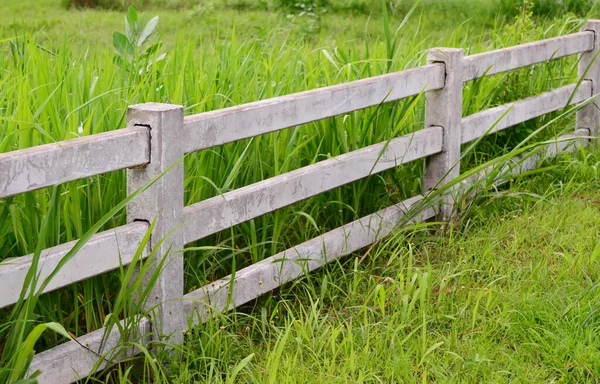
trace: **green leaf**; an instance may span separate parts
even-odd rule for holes
[[[145,14],[144,14],[140,16],[140,17],[137,24],[137,32],[139,36],[139,32],[144,29],[144,28],[147,24],[149,21],[149,16]]]
[[[137,41],[137,46],[139,47],[143,45],[154,31],[157,25],[159,18],[160,17],[156,16],[153,18],[146,24]]]
[[[391,66],[391,61],[393,57],[394,46],[391,40],[391,36],[389,23],[389,19],[387,5],[386,1],[382,0],[383,25],[384,29],[384,33],[386,45],[388,62],[387,63],[387,71],[389,71]]]
[[[253,353],[248,356],[242,360],[231,370],[230,375],[226,382],[226,384],[234,384],[236,378],[238,374],[250,361],[254,356],[255,354]]]
[[[25,379],[21,379],[14,382],[14,384],[37,384],[39,383],[37,379],[33,378],[29,378]]]
[[[21,378],[20,376],[24,375],[28,368],[28,359],[34,352],[34,345],[46,329],[50,329],[61,334],[66,336],[71,339],[63,327],[56,323],[44,323],[36,326],[28,335],[25,341],[21,346],[16,358],[16,360],[9,381],[13,382]]]
[[[438,348],[444,344],[444,342],[443,341],[435,344],[426,350],[421,359],[420,364],[421,366],[424,362],[426,357]]]
[[[118,66],[120,67],[124,66],[124,63],[123,58],[124,57],[115,55],[113,58],[113,63]]]
[[[382,316],[385,316],[386,295],[385,289],[382,284],[378,284],[379,288],[379,304]]]
[[[160,48],[161,48],[162,44],[162,43],[159,42],[150,46],[144,51],[144,55],[151,55],[157,53]]]
[[[299,212],[294,212],[294,214],[302,216],[306,219],[309,224],[311,224],[314,229],[318,232],[319,232],[319,228],[318,225],[313,217],[306,213],[301,211],[297,211]]]
[[[282,337],[278,340],[276,344],[275,351],[271,354],[272,359],[269,363],[269,370],[268,368],[269,373],[267,381],[268,384],[274,384],[277,380],[277,374],[284,348],[287,342],[291,329],[292,328],[287,328],[285,332]]]
[[[136,10],[131,5],[128,9],[125,19],[126,29],[126,33],[130,41],[134,41],[137,33],[138,23],[138,14]]]
[[[127,37],[121,33],[119,32],[114,32],[113,37],[113,45],[116,50],[121,54],[129,54],[127,55],[133,54],[134,50],[134,48]]]
[[[72,339],[68,332],[67,332],[63,326],[58,323],[54,322],[48,322],[50,323],[45,323],[48,329],[52,330],[52,331],[65,337],[70,340],[71,339]]]

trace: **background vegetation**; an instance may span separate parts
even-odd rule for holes
[[[0,3],[0,42],[0,153],[124,127],[127,105],[150,101],[183,104],[186,115],[424,65],[427,49],[437,46],[462,47],[469,54],[578,31],[586,16],[598,16],[598,9],[584,1],[421,1],[332,0],[328,1],[229,1],[154,0],[134,3],[159,20],[157,33],[125,56],[131,36],[125,33],[123,2],[26,0]],[[547,294],[548,305],[532,306],[524,325],[554,317],[548,306],[553,298],[544,280],[554,269],[545,263],[539,275],[525,274],[555,250],[545,250],[512,266],[492,241],[477,246],[489,248],[480,259],[473,247],[465,264],[446,268],[443,263],[464,258],[456,247],[482,238],[488,229],[506,235],[507,227],[475,230],[474,238],[449,237],[408,247],[420,233],[401,235],[369,252],[379,255],[372,260],[351,257],[310,280],[304,280],[283,290],[294,294],[283,301],[262,298],[248,317],[241,314],[212,323],[194,337],[176,360],[162,355],[159,377],[181,382],[226,380],[234,367],[254,370],[247,380],[257,380],[280,364],[283,371],[303,367],[307,373],[296,377],[308,382],[314,372],[323,372],[322,381],[337,375],[346,381],[437,378],[451,380],[447,370],[468,370],[473,380],[515,378],[525,380],[599,377],[595,338],[587,329],[595,329],[597,290],[590,280],[577,280],[581,275],[561,275],[563,285],[573,288],[565,297],[581,296],[590,306],[577,307],[577,318],[554,324],[558,336],[574,323],[586,331],[568,339],[585,350],[581,355],[535,355],[533,346],[521,353],[516,341],[533,343],[520,328],[492,326],[494,320],[514,324],[516,307],[535,291]],[[186,156],[186,197],[187,205],[309,164],[423,128],[423,97],[368,109]],[[421,192],[421,161],[349,185],[254,220],[188,246],[204,250],[186,251],[187,286],[190,290],[359,217]],[[47,247],[80,238],[125,197],[124,172],[116,172],[0,201],[0,260],[32,253],[41,241]],[[109,315],[123,316],[122,283],[126,272],[104,275],[43,296],[29,314],[37,322],[59,321],[71,335],[78,336],[102,327]],[[576,79],[576,57],[471,82],[464,87],[464,115],[571,83]],[[520,125],[482,141],[464,161],[464,170],[509,150],[555,114]],[[595,157],[585,154],[580,162],[571,160],[554,180],[540,182],[539,196],[562,182],[575,186],[595,179]],[[372,341],[381,355],[393,329],[401,352],[389,371],[375,358],[363,369]],[[549,125],[540,139],[573,127],[571,116]],[[44,333],[37,347],[40,351],[65,340],[58,334]],[[456,332],[483,328],[470,337],[468,354]],[[121,211],[101,226],[104,230],[125,223]],[[489,295],[478,287],[503,286],[510,294]],[[454,279],[456,295],[438,296],[448,285],[442,279]],[[597,258],[581,261],[593,277],[598,271]],[[476,348],[500,348],[496,340],[512,338],[505,348],[478,353]],[[503,272],[473,275],[470,269],[487,270],[492,266]],[[460,230],[481,226],[476,214]],[[511,199],[503,212],[518,212]],[[598,251],[587,242],[580,254]],[[258,346],[267,350],[245,361]],[[558,265],[562,269],[574,260],[565,257]],[[9,310],[0,312],[0,322],[10,318]],[[504,276],[521,275],[514,285]],[[516,376],[493,376],[506,369]],[[533,358],[540,370],[527,369]],[[547,348],[558,348],[560,335]],[[503,360],[513,350],[517,360]],[[6,336],[7,328],[0,328],[0,341]],[[487,312],[479,318],[484,298]],[[348,329],[349,318],[360,326]],[[486,215],[496,215],[488,203]],[[589,226],[596,225],[589,210]]]

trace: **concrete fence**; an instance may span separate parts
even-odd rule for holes
[[[600,21],[589,21],[580,33],[464,57],[461,49],[431,49],[428,65],[408,70],[186,117],[181,106],[150,103],[129,107],[127,128],[73,140],[0,154],[0,198],[112,171],[127,169],[127,188],[130,194],[160,174],[186,154],[416,95],[426,92],[425,126],[422,130],[292,171],[189,206],[184,206],[184,171],[181,161],[127,207],[127,224],[96,235],[68,262],[44,290],[51,291],[115,269],[131,261],[153,219],[157,222],[143,257],[167,258],[166,266],[153,289],[148,307],[159,308],[152,318],[137,319],[136,326],[142,334],[166,334],[179,335],[189,327],[189,318],[196,324],[206,321],[212,314],[228,310],[247,302],[334,259],[365,247],[387,235],[411,207],[425,198],[423,194],[362,218],[238,271],[234,276],[221,279],[184,295],[183,253],[168,250],[181,250],[186,244],[329,190],[418,159],[429,158],[423,182],[425,192],[442,185],[460,174],[461,145],[528,120],[587,100],[600,92],[600,60],[595,60],[600,44]],[[464,82],[499,73],[580,53],[580,82],[462,118],[462,91]],[[89,375],[104,365],[99,357],[117,346],[122,337],[117,327],[99,330],[36,355],[30,371],[41,370],[41,383],[68,383]],[[0,308],[17,302],[33,256],[28,255],[0,263]],[[573,141],[560,140],[593,136],[597,135],[600,118],[597,105],[590,103],[578,111],[575,130],[547,148],[548,156],[574,148]],[[39,266],[42,279],[48,276],[75,242],[43,250]],[[450,197],[440,207],[421,210],[414,221],[448,217],[454,207]],[[535,161],[528,161],[522,168],[535,168]]]

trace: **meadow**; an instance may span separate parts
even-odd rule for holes
[[[448,233],[427,237],[431,228],[408,228],[369,250],[339,262],[198,329],[174,355],[159,353],[136,364],[120,366],[95,380],[111,382],[141,381],[174,382],[359,382],[596,381],[600,379],[598,261],[598,201],[598,153],[584,151],[541,174],[480,195]],[[0,43],[0,153],[125,127],[126,106],[151,101],[184,105],[187,115],[424,65],[429,47],[461,47],[469,54],[578,31],[586,17],[600,17],[600,10],[590,2],[427,0],[421,2],[358,0],[302,3],[313,8],[303,11],[294,2],[158,0],[133,4],[150,16],[159,15],[158,31],[126,61],[115,44],[113,32],[125,32],[123,3],[105,5],[110,9],[68,7],[69,2],[24,0],[19,2],[0,1]],[[187,205],[334,156],[422,128],[424,99],[417,97],[238,142],[185,157]],[[422,162],[415,162],[326,193],[186,246],[187,289],[192,289],[336,227],[421,192]],[[0,260],[32,253],[41,242],[47,247],[79,238],[126,195],[123,171],[0,200]],[[78,336],[102,327],[109,314],[123,315],[116,288],[124,286],[123,273],[113,272],[42,296],[32,312],[33,322],[59,321],[71,335]],[[576,58],[569,58],[469,83],[465,86],[463,111],[465,115],[576,81]],[[466,170],[508,151],[558,114],[551,114],[482,140],[462,162]],[[573,115],[548,124],[538,141],[573,127]],[[61,335],[46,331],[35,347],[41,351],[65,340]],[[0,346],[2,366],[8,367],[14,351]],[[105,230],[125,223],[123,211],[103,226]],[[11,309],[0,311],[0,322],[10,325]],[[9,325],[0,327],[0,345],[10,331]]]

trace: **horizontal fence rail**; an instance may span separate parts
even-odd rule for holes
[[[424,92],[442,88],[444,84],[444,66],[440,64],[431,64],[426,66],[389,74],[294,94],[186,117],[184,121],[186,153],[192,152],[276,131],[342,114],[417,95]]]
[[[528,66],[592,50],[594,47],[594,32],[585,31],[569,35],[547,39],[530,43],[483,53],[467,56],[465,58],[465,68],[463,76],[463,81],[470,81],[485,76],[492,75]]]
[[[485,110],[474,114],[462,119],[462,143],[466,143],[478,139],[483,136],[494,133],[543,115],[562,109],[569,105],[578,104],[592,96],[591,82],[587,81],[583,81],[578,88],[576,84],[569,85],[535,96],[520,100],[516,102]]]
[[[350,223],[236,272],[235,278],[229,276],[213,282],[185,295],[184,308],[186,315],[195,317],[197,323],[206,322],[216,314],[227,311],[253,300],[309,272],[321,267],[332,260],[359,250],[387,236],[398,224],[417,223],[430,219],[437,214],[431,206],[412,213],[411,209],[423,201],[424,196],[417,196]],[[571,134],[566,134],[545,145],[533,155],[515,163],[504,165],[499,174],[518,174],[534,169],[541,160],[553,158],[565,151],[571,152],[577,149],[578,139],[589,135],[588,130],[579,130]],[[464,183],[475,182],[490,172],[493,168],[479,172]]]
[[[131,262],[149,227],[147,223],[141,222],[136,222],[100,233],[92,237],[73,258],[62,267],[58,273],[45,288],[43,292],[49,292],[54,290],[118,268]],[[26,276],[32,265],[33,254],[16,258],[3,260],[0,265],[0,308],[16,303],[20,296]],[[43,250],[40,256],[38,271],[40,283],[50,275],[64,256],[70,251],[77,241],[73,241],[49,249]],[[141,255],[144,259],[149,253],[149,249],[144,249]]]
[[[493,165],[477,173],[472,175],[464,180],[463,184],[467,186],[485,178],[492,172],[497,172],[497,177],[500,178],[507,175],[518,175],[535,169],[541,161],[553,159],[558,155],[565,152],[573,152],[579,149],[578,144],[586,145],[585,139],[589,137],[589,131],[586,129],[579,129],[572,133],[562,135],[542,146],[535,149],[531,155],[523,156],[519,156],[507,164],[501,165],[503,166],[499,169]]]
[[[541,161],[554,158],[562,153],[573,152],[579,149],[578,143],[585,144],[585,141],[582,142],[581,138],[589,137],[589,131],[584,129],[579,129],[572,133],[563,135],[543,146],[542,149],[518,162],[514,162],[506,166],[512,174],[518,174],[535,169]]]
[[[147,128],[139,127],[133,127],[51,144],[43,145],[11,152],[0,154],[0,199],[38,189],[126,168],[143,165],[150,162],[149,132]]]
[[[188,243],[276,210],[307,198],[397,166],[438,153],[442,150],[442,137],[443,131],[441,127],[433,127],[361,149],[259,182],[189,206],[184,209],[184,242]]]
[[[199,322],[204,322],[214,314],[230,309],[248,302],[286,283],[335,259],[361,249],[388,235],[392,229],[396,227],[401,220],[406,219],[405,215],[411,208],[422,200],[423,196],[417,196],[403,202],[362,218],[254,264],[237,272],[232,286],[232,277],[229,276],[209,284],[184,296],[184,310],[186,314],[196,316]],[[430,208],[421,211],[408,218],[412,223],[427,220],[435,215],[434,209]]]
[[[174,331],[172,342],[182,342],[181,332],[192,315],[196,323],[208,321],[213,315],[248,302],[335,259],[364,248],[383,238],[399,225],[436,218],[444,221],[455,203],[445,196],[432,203],[432,192],[451,180],[443,174],[460,174],[460,145],[554,111],[585,102],[578,111],[575,131],[544,143],[535,151],[468,177],[453,193],[472,195],[487,176],[495,176],[493,183],[533,169],[542,161],[589,144],[598,131],[600,120],[598,103],[589,99],[600,94],[600,61],[593,63],[600,51],[600,21],[588,21],[582,32],[464,57],[462,50],[441,48],[430,50],[429,59],[432,63],[422,67],[185,117],[182,106],[152,103],[129,107],[129,127],[112,132],[0,154],[0,199],[66,182],[127,168],[127,188],[130,193],[169,168],[165,175],[128,205],[128,224],[93,236],[64,266],[43,292],[48,292],[131,263],[139,250],[142,258],[168,258],[149,297],[157,302],[144,304],[149,317],[130,318],[107,330],[101,329],[34,356],[29,373],[40,370],[39,383],[70,383],[135,354],[138,350],[121,348],[129,341],[144,343],[161,338],[164,329]],[[422,94],[426,97],[424,129],[270,178],[185,207],[183,203],[184,165],[170,166],[185,154]],[[169,253],[170,246],[180,251],[183,245],[324,192],[409,162],[427,158],[422,194],[342,226],[263,260],[187,294],[183,292],[183,256],[181,252]],[[461,98],[463,82],[580,53],[578,83],[462,117]],[[34,254],[6,260],[0,263],[0,308],[13,304],[19,300],[26,274],[33,264]],[[42,280],[50,275],[76,242],[71,242],[41,251],[38,272]],[[139,248],[155,218],[156,224],[143,249]]]
[[[103,328],[44,352],[35,355],[29,369],[29,373],[33,374],[38,370],[41,374],[37,377],[38,383],[73,383],[101,370],[105,367],[126,359],[138,353],[133,347],[116,354],[114,353],[124,342],[133,341],[141,342],[151,331],[150,321],[143,317],[135,320],[128,320],[132,324],[128,327],[124,320],[118,325],[122,328],[129,328],[130,334],[126,335],[121,334],[118,326],[114,326],[109,330]]]

